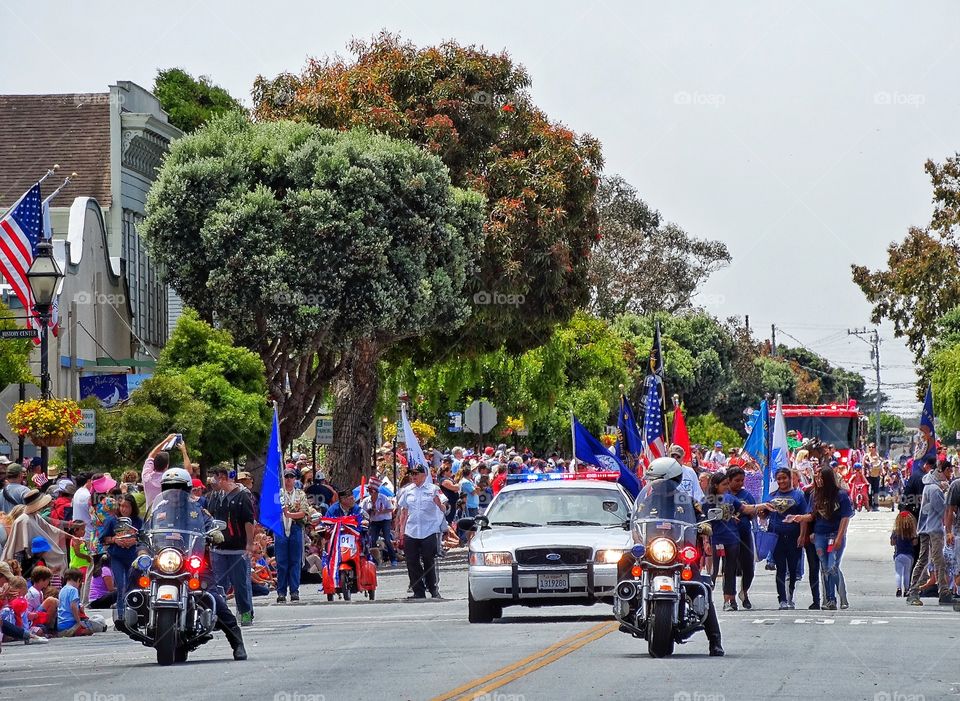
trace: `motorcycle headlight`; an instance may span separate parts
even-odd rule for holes
[[[626,551],[618,549],[606,549],[604,550],[597,550],[595,557],[595,562],[602,564],[618,564]]]
[[[647,556],[654,563],[663,565],[668,564],[676,558],[676,546],[674,542],[666,538],[656,538],[647,546]]]
[[[183,557],[179,551],[172,549],[164,549],[158,553],[155,559],[155,565],[158,571],[164,574],[173,574],[180,570],[183,563]]]
[[[514,562],[511,552],[471,552],[469,557],[470,565],[501,566],[510,565]]]

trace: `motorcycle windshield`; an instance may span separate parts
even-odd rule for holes
[[[642,489],[635,503],[632,532],[636,543],[648,544],[656,538],[666,537],[677,543],[685,545],[695,543],[697,516],[691,497],[687,492],[679,490],[676,482],[659,480],[649,484]]]
[[[153,505],[145,529],[148,544],[154,552],[171,546],[187,554],[202,554],[205,542],[205,535],[207,520],[199,503],[187,492],[180,490],[169,490],[161,493]]]

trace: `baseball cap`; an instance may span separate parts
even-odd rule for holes
[[[23,474],[24,470],[23,466],[18,463],[9,463],[9,467],[7,469],[7,473],[8,477],[14,477]]]
[[[286,479],[286,477],[291,477],[296,478],[298,475],[297,470],[291,467],[286,468],[284,471],[283,475]]]
[[[198,479],[194,478],[192,481],[192,488],[197,489],[202,489],[204,485],[202,481]]]
[[[6,456],[2,455],[0,455],[0,465],[7,465],[11,464],[11,462]]]
[[[242,471],[238,473],[237,478],[238,480],[251,479],[252,479],[252,475],[248,472],[246,471]]]
[[[410,467],[408,471],[412,473],[425,473],[426,471],[425,467],[420,464],[415,464]]]
[[[719,441],[719,440],[714,443],[714,447],[717,448],[721,448],[723,444],[722,445],[722,441]]]

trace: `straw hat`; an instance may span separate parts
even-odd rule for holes
[[[24,496],[23,503],[24,507],[24,513],[29,514],[37,513],[51,503],[52,497],[48,494],[42,493],[36,489],[30,489]]]

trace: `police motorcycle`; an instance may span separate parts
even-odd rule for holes
[[[723,513],[718,509],[710,509],[706,520],[698,519],[698,510],[689,494],[680,489],[681,467],[673,458],[661,458],[652,462],[644,475],[648,482],[637,498],[629,526],[635,544],[621,561],[619,579],[614,596],[614,614],[620,625],[620,630],[647,641],[649,655],[657,659],[673,655],[675,644],[685,642],[698,631],[706,630],[710,641],[710,654],[723,655],[710,584],[701,581],[699,535],[710,531],[707,521],[719,519]]]
[[[218,621],[218,610],[222,618],[233,618],[222,597],[214,589],[213,579],[209,575],[210,561],[207,549],[208,542],[221,542],[224,523],[210,518],[182,484],[189,485],[190,477],[183,469],[175,468],[163,473],[163,490],[154,502],[140,535],[140,553],[135,561],[122,622],[118,621],[118,628],[135,640],[156,650],[157,663],[162,666],[186,661],[189,653],[211,639],[214,628],[222,629],[234,649],[234,659],[246,659],[242,637],[235,621]]]

